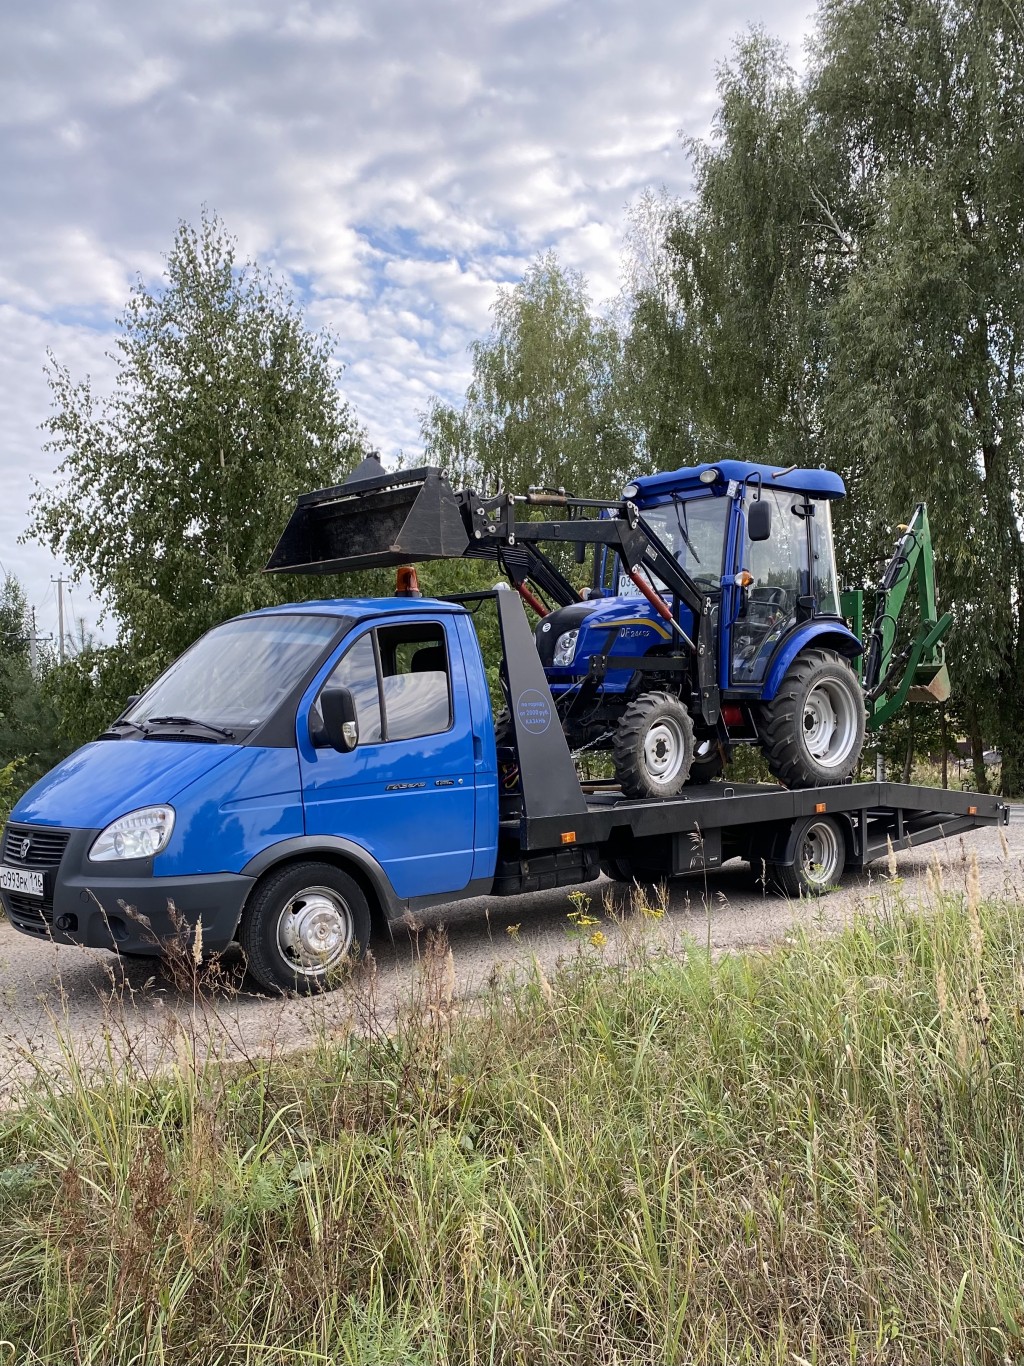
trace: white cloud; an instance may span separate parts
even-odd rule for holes
[[[698,0],[683,9],[667,0],[358,0],[344,7],[331,0],[180,0],[174,5],[138,5],[135,0],[41,0],[0,12],[0,353],[0,560],[26,577],[36,597],[54,570],[43,551],[14,543],[25,524],[31,476],[47,477],[52,464],[37,429],[48,408],[41,366],[48,346],[79,376],[91,371],[100,389],[110,383],[110,328],[136,274],[155,280],[179,218],[196,220],[203,202],[220,213],[245,250],[288,275],[309,301],[309,319],[337,331],[344,392],[384,452],[417,447],[420,413],[433,393],[455,398],[469,378],[468,344],[487,328],[497,286],[516,281],[536,253],[553,246],[565,263],[583,271],[599,301],[615,295],[624,210],[647,184],[684,192],[689,174],[676,131],[705,132],[714,104],[714,69],[739,31],[758,21],[796,45],[809,22],[801,0]]]

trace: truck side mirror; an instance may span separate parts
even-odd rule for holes
[[[747,512],[747,532],[750,542],[760,542],[770,539],[771,533],[772,509],[770,501],[762,497],[751,504]]]
[[[340,685],[324,687],[319,700],[327,740],[331,747],[339,752],[346,753],[354,749],[358,743],[358,724],[354,697],[350,689]]]
[[[124,708],[125,712],[135,705],[140,699],[141,694],[134,694],[127,697]]]

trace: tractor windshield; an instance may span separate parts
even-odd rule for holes
[[[678,562],[702,590],[716,591],[720,588],[726,530],[731,500],[724,497],[706,496],[685,501],[680,500],[641,510],[641,518],[672,553]],[[619,572],[618,596],[637,596],[639,591],[625,573]]]

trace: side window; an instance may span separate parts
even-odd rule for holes
[[[432,623],[380,628],[377,633],[382,679],[386,737],[388,741],[410,739],[446,731],[452,723],[448,657],[443,628]]]
[[[372,634],[368,633],[359,638],[345,653],[332,672],[324,686],[338,685],[350,688],[355,702],[359,729],[359,744],[380,743],[382,736],[382,721]],[[311,736],[315,744],[322,743],[322,717],[318,700],[311,709]]]

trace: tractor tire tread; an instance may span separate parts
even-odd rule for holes
[[[648,692],[633,701],[624,713],[616,729],[612,747],[615,774],[626,796],[639,798],[676,795],[686,783],[690,765],[684,763],[674,783],[653,791],[644,771],[641,759],[643,752],[643,738],[660,708],[670,704],[687,736],[692,761],[694,743],[693,724],[688,712],[674,694],[662,692]]]
[[[809,788],[843,781],[855,771],[863,742],[866,716],[860,686],[852,669],[845,659],[832,650],[805,650],[792,662],[772,702],[763,706],[760,730],[761,746],[770,771],[786,787],[792,789]],[[808,676],[823,665],[838,667],[848,673],[860,700],[862,718],[860,741],[851,754],[851,761],[833,776],[825,777],[808,772],[798,733]]]

